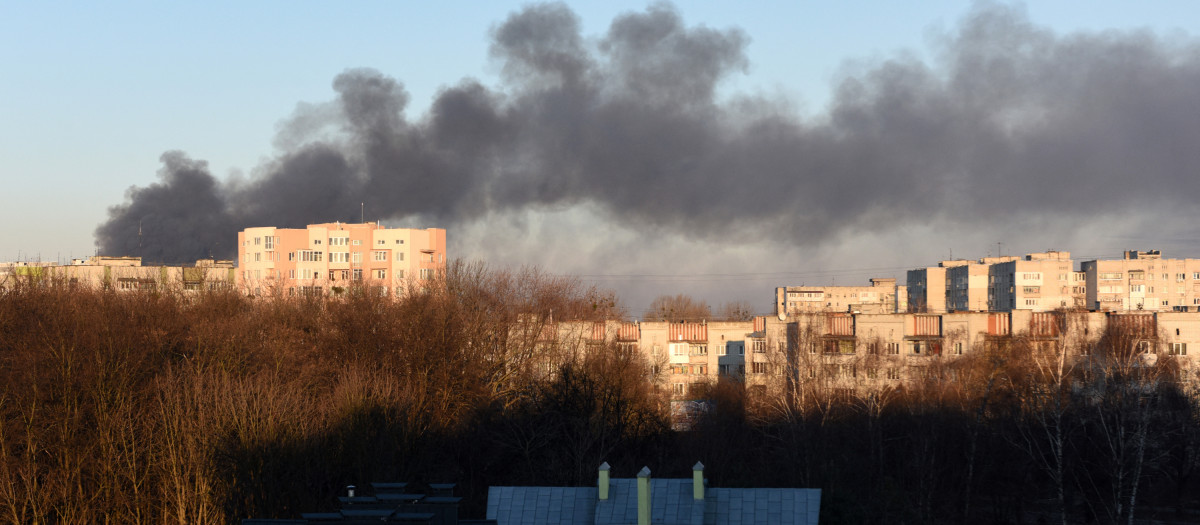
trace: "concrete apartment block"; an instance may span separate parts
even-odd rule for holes
[[[403,293],[410,284],[431,278],[446,267],[446,231],[438,228],[420,229],[388,228],[373,222],[357,224],[336,222],[310,225],[305,229],[290,229],[270,227],[248,228],[238,233],[238,286],[247,293],[255,296],[268,294],[307,295],[340,294],[358,286],[366,286],[381,294]]]

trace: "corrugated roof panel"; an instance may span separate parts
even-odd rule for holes
[[[669,323],[669,337],[671,341],[685,341],[694,342],[707,341],[707,324],[703,323],[681,322],[683,323]]]

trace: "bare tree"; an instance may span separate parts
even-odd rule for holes
[[[688,320],[706,320],[712,318],[712,312],[707,302],[695,299],[688,295],[680,294],[674,296],[664,295],[658,297],[652,301],[644,314],[645,321],[659,321],[678,322]]]
[[[717,318],[729,321],[751,321],[755,315],[755,310],[752,304],[744,300],[723,303],[718,309]]]

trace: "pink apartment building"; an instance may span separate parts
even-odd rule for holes
[[[444,229],[434,228],[422,229],[388,228],[373,222],[354,224],[336,222],[310,225],[305,229],[291,229],[271,227],[248,228],[238,233],[238,286],[248,294],[314,295],[339,294],[357,286],[365,286],[383,294],[402,294],[411,283],[432,278],[446,268],[446,236]]]

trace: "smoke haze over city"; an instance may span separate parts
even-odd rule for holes
[[[1199,245],[1185,225],[1195,220],[1200,167],[1200,40],[1142,30],[1061,33],[1038,25],[1021,7],[978,3],[955,24],[931,36],[928,55],[901,52],[877,58],[848,57],[826,109],[807,115],[782,95],[723,92],[722,87],[752,67],[746,49],[755,36],[735,27],[690,25],[686,13],[665,3],[617,16],[601,35],[586,34],[571,7],[543,3],[518,10],[492,27],[490,57],[500,72],[498,84],[451,79],[422,114],[413,114],[402,76],[369,68],[349,68],[331,80],[336,99],[300,102],[278,127],[274,150],[248,176],[220,177],[186,149],[163,153],[158,183],[132,188],[95,232],[100,253],[179,263],[205,257],[236,258],[233,232],[251,226],[301,227],[314,222],[380,220],[389,225],[445,227],[453,255],[504,265],[537,265],[556,273],[578,274],[639,304],[656,293],[692,292],[712,300],[749,298],[766,312],[770,287],[842,279],[842,285],[945,259],[1058,248],[1101,257],[1125,248],[1162,248],[1170,256],[1195,256]],[[804,273],[806,268],[842,268],[842,273]]]

